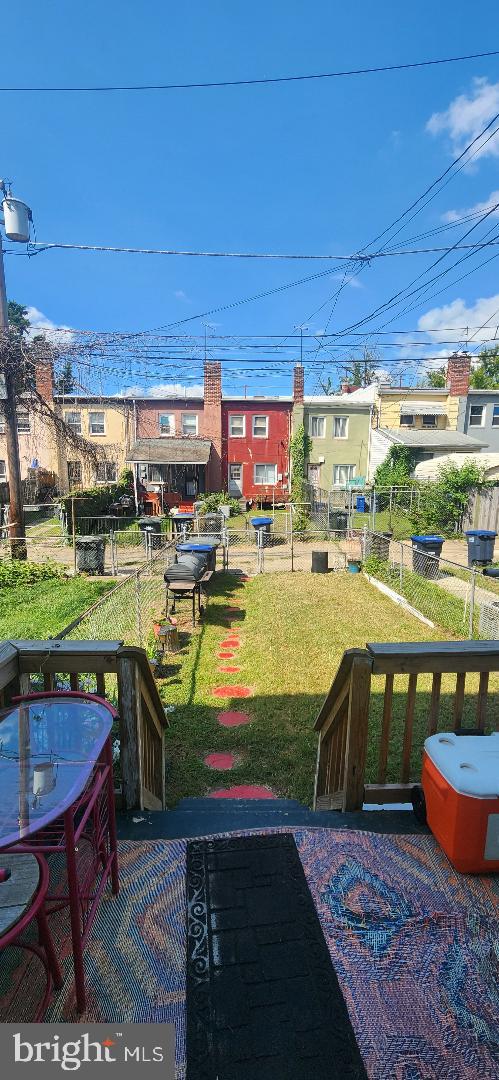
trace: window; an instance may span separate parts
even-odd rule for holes
[[[318,438],[325,438],[325,417],[319,416],[312,416],[311,421],[311,436]]]
[[[400,417],[400,426],[405,426],[410,427],[414,426],[414,414],[404,413]]]
[[[91,411],[89,414],[89,434],[94,435],[105,435],[105,412],[99,412]]]
[[[254,485],[275,485],[277,478],[277,465],[264,463],[266,464],[254,464]]]
[[[197,436],[198,432],[198,416],[194,413],[183,413],[181,416],[181,427],[183,436]]]
[[[422,414],[422,426],[425,428],[437,428],[437,419],[436,415],[430,414]]]
[[[346,439],[348,435],[348,417],[334,417],[333,434],[333,438]]]
[[[173,414],[159,414],[158,417],[159,430],[161,436],[170,436],[175,434],[175,418]]]
[[[253,437],[268,438],[268,416],[253,416],[252,427]]]
[[[492,427],[499,426],[499,404],[494,404],[493,406],[492,421]]]
[[[19,433],[30,433],[30,419],[29,414],[27,409],[23,408],[17,408],[17,424]]]
[[[78,485],[80,485],[82,481],[82,465],[80,461],[68,461],[67,465],[68,473],[68,482],[71,489]]]
[[[115,463],[99,462],[96,467],[96,479],[97,483],[115,483],[117,479],[117,467]]]
[[[81,411],[65,411],[64,416],[65,423],[73,432],[77,434],[81,434]]]
[[[469,426],[482,426],[483,422],[484,406],[482,405],[471,405],[469,413]]]
[[[245,433],[245,415],[231,415],[229,418],[229,435],[232,437],[244,437]]]
[[[0,482],[6,480],[6,464],[5,460],[0,460]]]
[[[344,486],[348,483],[353,480],[355,471],[355,466],[351,464],[347,465],[335,465],[334,468],[333,482],[334,486]]]

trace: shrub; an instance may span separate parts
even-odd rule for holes
[[[0,562],[0,587],[9,588],[24,585],[30,585],[43,580],[61,578],[65,575],[63,569],[52,561],[47,561],[43,563],[37,563],[28,561],[13,560]]]
[[[216,513],[223,504],[230,507],[230,515],[233,516],[240,514],[240,504],[238,499],[230,497],[226,492],[220,492],[204,495],[202,498],[202,513]]]
[[[491,486],[484,482],[484,468],[476,461],[469,459],[460,467],[450,463],[439,468],[436,481],[422,486],[419,507],[412,515],[415,530],[420,533],[430,533],[439,532],[446,536],[462,531],[463,519],[468,506],[471,493],[478,488]]]
[[[312,441],[306,433],[302,422],[291,439],[290,448],[292,466],[291,489],[291,500],[295,507],[295,514],[293,520],[293,527],[296,532],[304,531],[307,527],[310,519],[305,507],[307,499],[306,479],[305,477],[306,461],[310,454],[312,445]]]

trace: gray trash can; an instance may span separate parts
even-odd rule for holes
[[[468,548],[468,566],[471,567],[475,565],[486,565],[494,560],[494,546],[497,532],[489,530],[467,530],[465,534],[467,538]]]
[[[75,538],[76,556],[76,566],[78,571],[84,573],[102,575],[104,574],[104,568],[106,536],[78,536]]]
[[[437,535],[417,536],[411,536],[412,546],[412,562],[413,570],[422,576],[432,580],[439,577],[439,558],[441,554],[444,538]]]
[[[139,528],[143,535],[143,542],[145,547],[147,542],[146,537],[147,533],[149,533],[151,549],[157,549],[161,548],[161,536],[159,535],[161,532],[162,518],[151,516],[145,516],[139,519]]]
[[[311,573],[328,573],[328,550],[324,551],[312,551]]]

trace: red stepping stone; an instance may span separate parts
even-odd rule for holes
[[[224,698],[243,698],[250,697],[253,692],[251,688],[243,686],[235,685],[233,686],[225,686],[215,687],[212,692],[214,696]]]
[[[221,642],[220,647],[224,649],[227,648],[231,649],[232,648],[236,648],[240,647],[240,642],[239,638],[235,637],[230,637]]]
[[[250,715],[244,712],[232,711],[224,711],[218,715],[217,720],[220,725],[226,727],[235,727],[244,725],[250,723]]]
[[[224,660],[225,659],[232,659],[235,655],[233,651],[226,651],[218,653],[218,659]]]
[[[222,673],[239,673],[241,670],[241,668],[236,666],[221,666],[217,669]]]
[[[207,755],[204,759],[204,764],[212,769],[220,771],[226,771],[232,769],[235,763],[235,756],[230,753],[218,752],[220,753],[214,753]]]
[[[209,798],[258,799],[275,799],[276,795],[267,787],[256,785],[239,785],[228,788],[215,791],[209,794]]]

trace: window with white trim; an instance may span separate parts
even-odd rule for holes
[[[254,485],[267,485],[272,486],[276,484],[277,480],[277,464],[260,463],[262,464],[254,464]]]
[[[268,416],[260,415],[255,415],[252,419],[252,433],[254,438],[268,438]]]
[[[105,435],[106,431],[105,426],[105,411],[89,411],[89,435]]]
[[[422,414],[422,424],[423,428],[437,428],[437,419],[436,415],[432,414]]]
[[[343,465],[335,465],[333,473],[333,482],[334,486],[344,486],[353,480],[355,473],[355,466],[352,464],[347,464]]]
[[[18,433],[30,433],[31,427],[30,422],[30,418],[29,414],[28,409],[19,407],[17,410],[17,421]]]
[[[96,466],[96,483],[115,483],[117,479],[117,466],[115,463],[103,462],[98,462]]]
[[[499,426],[499,404],[493,404],[492,421],[492,426],[494,427]]]
[[[333,437],[340,439],[346,439],[348,436],[348,417],[338,416],[334,417],[333,428]]]
[[[181,430],[183,436],[197,436],[198,432],[198,415],[190,412],[181,414]]]
[[[312,416],[311,419],[310,433],[312,437],[317,438],[325,438],[326,418],[323,416]]]
[[[72,430],[76,434],[81,434],[82,427],[81,426],[81,412],[77,410],[64,411],[64,419],[66,426]]]
[[[402,413],[400,416],[400,426],[414,427],[414,414]]]
[[[230,437],[245,437],[245,416],[242,414],[229,415],[229,433]]]
[[[471,405],[469,413],[469,426],[482,426],[484,421],[484,405]]]
[[[6,464],[5,460],[0,460],[0,482],[5,481],[6,479]]]
[[[162,414],[158,414],[158,421],[160,436],[171,436],[175,434],[175,418],[173,414]]]

